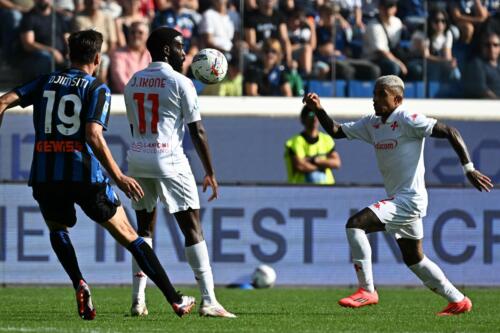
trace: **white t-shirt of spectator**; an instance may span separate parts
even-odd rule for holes
[[[228,14],[224,15],[211,8],[203,13],[202,19],[200,24],[199,31],[202,34],[211,34],[213,39],[214,44],[220,49],[227,52],[231,51],[233,45],[232,40],[234,36],[235,29],[232,21]]]
[[[385,26],[387,33],[385,33],[384,28],[378,20],[372,20],[368,25],[364,37],[364,45],[363,43],[365,57],[369,59],[375,59],[378,51],[390,51],[390,45],[396,45],[400,42],[403,29],[403,25],[401,20],[397,17],[393,16],[389,18],[389,24]]]
[[[436,55],[437,54],[442,55],[445,49],[452,49],[453,45],[453,35],[451,30],[445,30],[444,34],[440,34],[434,38],[430,41],[431,45],[430,49],[432,54]],[[424,32],[420,31],[416,31],[412,36],[410,50],[414,51],[418,42],[423,41],[428,41],[425,43],[429,43],[429,42]]]
[[[174,70],[170,64],[162,62],[152,62],[147,68],[136,73],[126,85],[124,93],[127,115],[132,133],[132,140],[126,157],[129,164],[129,174],[136,177],[155,178],[166,178],[175,176],[180,173],[191,172],[189,162],[183,151],[184,125],[201,120],[196,90],[191,80]]]
[[[382,123],[381,118],[373,114],[366,116],[355,122],[344,123],[341,126],[348,139],[357,139],[362,140],[374,146],[378,167],[382,175],[384,184],[388,197],[398,196],[411,212],[415,212],[421,217],[425,217],[428,203],[424,179],[425,168],[423,155],[425,138],[431,134],[437,120],[418,113],[412,113],[406,110],[404,106],[400,106],[389,116],[386,123]]]

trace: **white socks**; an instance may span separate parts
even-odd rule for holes
[[[145,303],[145,290],[147,283],[148,277],[144,273],[135,260],[132,256],[132,282],[133,280],[132,289],[132,302]],[[153,242],[152,238],[147,237],[143,237],[144,241],[152,248],[153,246]]]
[[[346,232],[351,251],[352,258],[359,284],[360,287],[370,292],[375,292],[373,278],[371,257],[372,255],[371,246],[364,230],[355,228],[346,228]]]
[[[445,298],[450,302],[459,302],[463,300],[465,296],[455,287],[451,283],[446,277],[441,269],[433,262],[425,256],[419,263],[408,267],[419,277],[423,284],[431,290]]]
[[[214,289],[214,283],[212,271],[210,265],[207,246],[204,240],[196,244],[185,248],[186,257],[193,271],[201,293],[203,303],[208,304],[217,304]]]

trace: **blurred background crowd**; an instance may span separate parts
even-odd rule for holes
[[[65,67],[68,63],[66,39],[71,31],[93,28],[104,34],[103,59],[98,78],[110,85],[114,93],[121,93],[132,73],[147,66],[151,58],[144,45],[150,31],[162,25],[178,29],[184,37],[186,57],[184,73],[191,77],[189,66],[194,55],[202,48],[217,48],[225,54],[229,63],[228,76],[222,84],[208,86],[196,85],[200,93],[208,95],[233,96],[299,96],[312,89],[328,96],[371,96],[373,82],[379,75],[396,74],[415,87],[415,91],[410,97],[439,97],[500,98],[500,0],[454,0],[450,1],[384,0],[102,0],[0,0],[0,90],[52,70]],[[441,86],[432,96],[428,91],[434,82]]]

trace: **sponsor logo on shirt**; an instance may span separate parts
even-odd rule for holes
[[[170,144],[168,143],[156,142],[136,142],[131,144],[130,148],[132,151],[148,153],[165,153],[169,151],[170,149]]]
[[[398,144],[397,140],[393,139],[389,139],[378,142],[374,145],[376,150],[392,150],[396,148]]]
[[[83,144],[78,141],[65,141],[47,140],[43,140],[37,142],[35,146],[35,152],[51,152],[55,153],[68,152],[79,152],[83,151]]]

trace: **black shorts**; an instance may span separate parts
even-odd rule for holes
[[[114,216],[121,203],[118,197],[109,184],[105,183],[84,184],[84,183],[36,183],[32,186],[34,199],[38,202],[42,214],[45,220],[52,221],[70,227],[74,226],[76,222],[76,213],[74,203],[78,204],[87,216],[99,224],[107,221]]]

